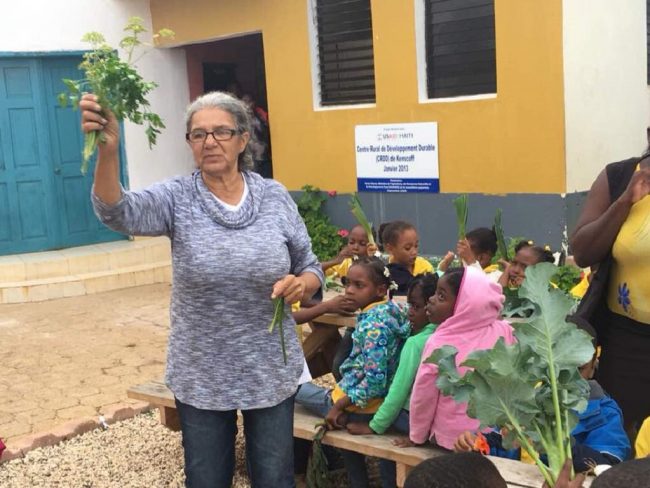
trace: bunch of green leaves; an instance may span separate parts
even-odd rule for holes
[[[59,93],[58,100],[63,108],[69,103],[76,108],[83,93],[88,91],[94,93],[103,109],[111,111],[119,122],[126,119],[139,125],[146,124],[145,132],[151,148],[156,142],[157,136],[165,126],[160,117],[150,110],[150,104],[146,97],[158,84],[145,81],[135,69],[133,56],[135,49],[144,45],[139,36],[147,31],[140,17],[131,17],[124,30],[128,34],[120,41],[119,46],[127,55],[127,61],[121,60],[116,50],[106,43],[104,36],[97,32],[89,32],[83,36],[82,41],[90,44],[92,49],[83,55],[83,60],[79,67],[85,73],[85,78],[77,80],[62,79],[69,92]],[[89,161],[100,142],[104,142],[106,137],[98,131],[86,132],[82,154],[82,174],[86,173]],[[153,38],[173,37],[174,33],[168,29],[161,29]]]
[[[493,228],[496,236],[497,242],[497,254],[502,259],[509,261],[508,245],[507,245],[504,234],[502,224],[502,209],[498,208],[496,212]]]
[[[360,201],[356,193],[352,195],[350,202],[350,208],[352,213],[365,231],[368,237],[368,243],[375,246],[375,241],[373,236],[372,227],[372,223],[368,219],[363,209]]]
[[[327,200],[327,196],[316,187],[310,185],[306,185],[302,188],[303,192],[297,202],[298,210],[305,223],[309,235],[312,243],[312,249],[320,261],[325,261],[330,259],[337,255],[346,241],[338,234],[338,228],[332,224],[324,209],[324,205]]]
[[[316,425],[317,430],[313,438],[312,447],[312,452],[308,462],[306,477],[306,484],[308,488],[327,488],[331,485],[328,474],[328,463],[322,448],[322,439],[327,431],[325,421]]]
[[[268,328],[269,333],[273,333],[274,330],[277,326],[280,339],[281,348],[283,356],[284,364],[287,365],[287,358],[285,342],[284,335],[284,331],[283,322],[286,315],[284,310],[285,302],[284,297],[278,297],[271,300],[273,301],[274,311],[272,320]]]
[[[589,389],[588,383],[580,376],[578,368],[592,359],[594,351],[590,336],[565,320],[573,302],[562,291],[549,287],[549,281],[555,272],[555,267],[547,262],[527,268],[525,281],[519,291],[520,295],[534,304],[534,313],[527,319],[514,325],[517,343],[508,346],[501,338],[492,349],[475,351],[468,355],[461,365],[472,369],[462,374],[457,369],[455,348],[447,345],[435,351],[426,361],[437,364],[439,369],[437,385],[443,394],[452,396],[458,402],[468,402],[467,415],[479,420],[482,427],[495,427],[503,429],[505,447],[510,448],[517,444],[527,451],[550,486],[554,484],[566,459],[571,458],[571,443],[570,434],[577,422],[576,412],[580,412],[586,408]],[[544,464],[539,456],[543,453],[547,455],[548,465]]]
[[[571,289],[580,282],[582,270],[575,266],[569,265],[557,266],[557,271],[551,281],[560,289],[567,293],[570,293]]]
[[[468,217],[468,194],[462,194],[453,200],[453,202],[456,212],[458,228],[458,240],[464,239],[466,235],[466,229]]]

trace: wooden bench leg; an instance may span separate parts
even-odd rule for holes
[[[160,420],[161,424],[174,431],[179,431],[181,430],[179,417],[176,409],[169,407],[163,407],[159,407],[160,416]]]
[[[397,487],[402,488],[404,485],[406,478],[412,467],[405,464],[400,463],[396,463],[396,483]]]

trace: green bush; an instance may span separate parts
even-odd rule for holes
[[[303,219],[312,242],[312,249],[321,262],[332,258],[337,255],[340,250],[345,243],[345,239],[338,232],[345,234],[348,232],[342,232],[339,228],[332,224],[329,218],[325,213],[323,207],[328,197],[316,187],[310,185],[306,185],[302,188],[303,192],[298,200],[297,204],[299,212]]]

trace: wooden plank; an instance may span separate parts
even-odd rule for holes
[[[176,408],[160,406],[162,407],[159,407],[160,419],[161,424],[173,431],[180,431],[181,429],[179,416]]]
[[[172,393],[162,381],[152,381],[150,382],[133,386],[127,390],[127,396],[130,398],[136,399],[151,403],[151,405],[176,408],[174,397]]]
[[[429,458],[447,454],[445,450],[433,446],[404,448],[396,447],[392,443],[398,436],[389,434],[352,436],[345,431],[333,431],[327,433],[322,440],[324,444],[357,452],[369,456],[393,460],[397,463],[398,480],[403,481],[412,467]],[[127,393],[130,398],[146,401],[160,408],[161,423],[174,430],[180,429],[173,395],[162,381],[152,381],[151,382],[131,387]],[[536,466],[509,459],[488,456],[511,488],[538,488],[542,486],[543,479]],[[294,437],[311,440],[316,432],[316,424],[322,420],[301,406],[296,404],[294,416]],[[587,479],[584,486],[589,488],[592,479]],[[403,486],[399,481],[397,486]]]
[[[333,326],[340,327],[354,327],[356,324],[356,316],[345,316],[337,314],[327,313],[318,317],[311,322],[315,324],[320,324]]]

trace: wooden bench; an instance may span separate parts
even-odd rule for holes
[[[445,454],[443,450],[431,447],[398,448],[391,443],[398,436],[390,435],[369,435],[353,436],[344,431],[331,431],[324,436],[323,443],[334,447],[354,451],[369,456],[392,460],[397,464],[397,485],[401,488],[410,469],[426,459]],[[165,385],[157,380],[132,387],[127,392],[129,397],[147,402],[159,408],[161,423],[173,430],[179,430],[180,426],[173,395]],[[490,457],[510,487],[541,488],[544,480],[535,466],[508,459]],[[294,437],[311,440],[316,432],[316,425],[321,419],[305,410],[302,406],[296,405],[294,417]],[[584,486],[590,486],[588,481]]]

